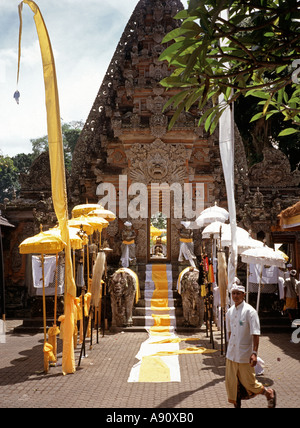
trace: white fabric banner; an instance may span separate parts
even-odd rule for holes
[[[231,241],[229,258],[228,263],[228,289],[230,290],[236,276],[237,258],[237,242],[236,235],[237,231],[235,198],[234,193],[234,109],[233,104],[226,106],[219,122],[219,142],[220,152],[226,188],[228,207],[231,229]],[[228,10],[221,11],[221,17],[228,20]],[[222,93],[219,97],[219,104],[225,106],[224,96]],[[227,39],[221,40],[223,46],[227,44]]]
[[[49,284],[53,282],[56,269],[56,256],[44,256],[44,283],[47,288]],[[42,264],[40,256],[32,256],[32,268],[33,280],[33,284],[35,288],[43,288],[42,269]]]

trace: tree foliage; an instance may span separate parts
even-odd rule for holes
[[[48,139],[47,135],[36,139],[31,139],[32,147],[32,153],[26,154],[22,153],[12,157],[10,157],[0,153],[0,203],[4,201],[5,198],[12,199],[13,195],[19,196],[20,186],[19,178],[21,173],[28,173],[33,161],[43,152],[48,151]],[[72,155],[74,150],[83,125],[82,121],[74,121],[72,122],[62,124],[62,129],[65,160],[65,166],[67,170],[71,170]]]
[[[83,125],[82,121],[73,121],[69,123],[62,123],[62,131],[64,151],[66,169],[69,170],[71,169],[72,156],[78,139],[82,129]],[[34,159],[39,156],[43,152],[49,150],[48,143],[48,135],[35,139],[31,139],[32,148]]]
[[[16,184],[18,181],[18,174],[17,169],[14,165],[13,161],[10,157],[6,156],[0,155],[0,202],[3,202],[5,198],[11,199],[11,198],[14,193],[16,189]]]
[[[206,131],[213,132],[227,104],[233,103],[240,97],[251,97],[256,99],[259,110],[250,120],[255,121],[262,118],[267,120],[275,115],[282,116],[286,123],[278,136],[286,136],[299,132],[300,114],[300,88],[295,67],[300,54],[300,33],[299,29],[300,7],[297,0],[246,0],[242,1],[226,0],[190,0],[188,8],[178,13],[174,19],[182,20],[180,27],[167,34],[162,42],[167,46],[159,60],[167,60],[173,71],[170,76],[162,80],[161,84],[167,88],[181,88],[180,92],[170,98],[165,107],[173,105],[175,112],[170,123],[170,129],[184,108],[187,112],[196,103],[198,110],[202,112],[206,108],[199,121],[199,125],[204,124]],[[225,103],[218,103],[218,97],[223,94]]]

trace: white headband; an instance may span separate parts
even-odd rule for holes
[[[231,290],[231,293],[234,289],[235,290],[245,293],[245,287],[241,285],[235,284],[237,283],[233,283]]]

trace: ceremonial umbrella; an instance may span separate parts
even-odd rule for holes
[[[53,346],[47,342],[46,323],[46,308],[45,289],[44,266],[44,258],[45,254],[57,254],[62,251],[63,251],[66,246],[65,242],[61,238],[59,234],[48,232],[42,232],[32,237],[25,239],[19,246],[20,254],[41,254],[42,268],[43,294],[43,316],[44,338],[44,369],[47,374],[49,366],[49,361],[56,361],[56,358],[53,352]]]
[[[150,234],[152,238],[155,237],[161,236],[162,232],[163,231],[159,229],[152,225],[150,227]]]
[[[265,245],[257,248],[252,248],[244,251],[241,255],[242,262],[249,264],[258,264],[261,266],[257,302],[256,310],[258,311],[259,307],[260,298],[261,290],[261,284],[263,267],[264,265],[271,266],[276,266],[284,269],[286,261],[284,255],[279,251],[273,249]]]
[[[71,218],[73,219],[68,220],[68,226],[71,228],[81,229],[88,235],[89,235],[93,234],[94,230],[92,225],[88,222],[87,223],[86,217],[82,215],[76,218]]]
[[[86,214],[89,216],[97,216],[103,218],[109,222],[115,220],[116,216],[112,211],[104,209],[102,206],[98,206],[98,208],[93,210]]]
[[[108,227],[109,223],[110,222],[102,217],[98,217],[97,215],[88,214],[87,216],[84,216],[86,221],[87,222],[95,229],[93,230],[97,230],[101,232],[104,228]]]
[[[223,208],[218,206],[215,203],[215,205],[204,210],[201,213],[196,220],[196,224],[201,228],[206,226],[213,222],[220,221],[218,222],[224,223],[229,219],[229,215],[228,211]]]
[[[230,225],[226,223],[224,223],[220,221],[213,221],[203,229],[202,234],[202,238],[205,239],[211,239],[212,237],[216,239],[220,238],[220,231],[221,233],[221,240],[222,238],[223,234],[228,228],[230,234]]]
[[[97,229],[99,232],[99,248],[101,245],[101,235],[102,229],[108,227],[109,223],[110,222],[115,220],[116,216],[113,212],[105,209],[100,205],[99,205],[97,209],[91,210],[87,215],[88,218],[90,222],[94,221],[97,225]],[[100,218],[102,221],[102,223],[99,222]]]
[[[103,208],[101,205],[97,204],[83,204],[75,206],[72,210],[72,216],[74,217],[78,217],[82,215],[85,215],[94,210],[97,209]]]
[[[264,243],[261,241],[253,239],[250,235],[248,231],[240,227],[237,227],[237,241],[238,253],[240,254],[246,250],[248,249],[255,248],[260,248],[264,246]],[[228,225],[229,227],[224,230],[224,233],[221,238],[222,240],[221,244],[225,247],[226,246],[230,246],[231,244],[231,238],[230,225]]]
[[[73,227],[69,226],[69,233],[71,248],[74,250],[82,249],[83,245],[85,245],[87,244],[87,240],[82,239],[79,235],[75,227]],[[60,237],[61,239],[61,230],[58,228],[60,227],[56,227],[48,230],[47,233],[50,233]]]

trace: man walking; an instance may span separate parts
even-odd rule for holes
[[[245,295],[245,287],[241,285],[240,281],[236,277],[236,282],[232,285],[231,294],[234,303],[227,312],[226,319],[227,330],[229,338],[226,357],[226,373],[225,382],[229,402],[233,404],[237,408],[241,407],[240,402],[240,388],[244,388],[247,393],[247,398],[251,398],[258,394],[262,394],[266,396],[269,408],[275,408],[276,404],[276,395],[275,390],[268,388],[267,390],[261,383],[257,381],[254,368],[257,363],[257,356],[259,344],[260,326],[258,315],[255,309],[244,301]]]

